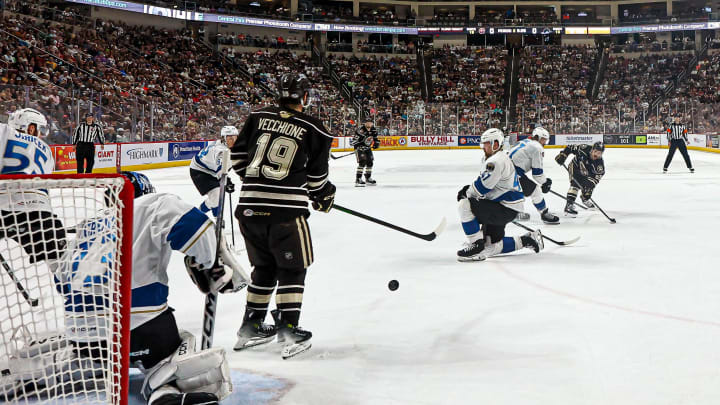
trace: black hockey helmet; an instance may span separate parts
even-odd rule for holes
[[[305,108],[310,105],[310,95],[309,95],[311,88],[310,82],[304,74],[294,73],[286,73],[281,78],[279,84],[279,90],[280,92],[278,100],[280,105],[293,104],[297,104]],[[306,102],[305,98],[306,94],[308,96]]]
[[[134,198],[137,198],[141,196],[146,194],[155,193],[155,189],[148,178],[144,174],[137,172],[128,171],[124,171],[120,173],[129,179],[132,184],[134,188]]]
[[[592,147],[593,150],[598,150],[602,152],[604,152],[605,148],[604,144],[602,142],[598,141],[599,142],[595,142]]]

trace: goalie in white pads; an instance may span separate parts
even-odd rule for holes
[[[559,218],[555,215],[549,212],[543,194],[549,192],[551,188],[552,180],[546,177],[543,169],[544,145],[548,142],[550,135],[547,130],[541,127],[536,127],[533,131],[531,137],[523,140],[516,144],[509,152],[509,156],[515,167],[524,196],[531,198],[534,205],[540,214],[544,223],[549,224],[559,224]],[[523,213],[526,217],[522,219],[529,219],[529,214]],[[528,176],[531,173],[535,181],[531,180]]]
[[[216,404],[232,392],[228,363],[223,348],[195,351],[195,337],[187,331],[179,331],[172,310],[168,305],[168,266],[173,249],[184,253],[187,271],[201,292],[233,292],[245,287],[247,277],[222,240],[221,257],[216,261],[217,242],[212,221],[203,213],[171,194],[156,194],[147,177],[139,173],[123,172],[131,181],[135,189],[133,228],[131,333],[130,338],[130,363],[141,369],[145,375],[142,392],[149,405],[169,405]],[[39,359],[63,345],[73,348],[67,360],[58,367],[102,370],[97,366],[88,368],[82,365],[106,356],[92,356],[94,350],[105,350],[106,336],[98,336],[107,329],[95,326],[97,316],[84,318],[82,314],[102,308],[100,302],[108,298],[97,292],[102,290],[102,283],[88,283],[89,278],[107,277],[102,271],[117,253],[107,249],[107,229],[112,226],[104,221],[87,221],[78,226],[78,238],[81,242],[71,241],[67,253],[73,260],[65,260],[55,273],[57,288],[65,299],[66,334],[49,341],[40,341],[12,356],[8,374],[18,374],[27,380],[28,373],[13,373],[13,369],[22,369],[22,362],[32,361],[27,353],[32,353]],[[97,256],[86,272],[81,270],[91,256]]]
[[[481,139],[486,159],[480,176],[472,183],[463,187],[458,194],[459,213],[463,230],[469,241],[465,247],[457,252],[458,261],[480,261],[498,254],[507,253],[527,247],[538,253],[544,246],[539,230],[519,237],[505,237],[505,225],[514,220],[519,212],[522,212],[524,201],[515,168],[508,155],[501,152],[504,135],[500,129],[492,128],[483,133]]]
[[[214,216],[218,217],[218,213],[220,190],[220,180],[222,168],[222,153],[229,153],[229,149],[234,145],[239,133],[236,127],[232,126],[224,126],[221,130],[221,141],[210,143],[197,154],[192,160],[190,166],[190,173],[192,181],[196,188],[206,199],[199,208],[203,212],[212,212]],[[233,193],[236,188],[228,176],[226,180],[226,193]]]

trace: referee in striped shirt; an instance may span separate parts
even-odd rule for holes
[[[103,131],[100,125],[94,122],[94,116],[91,114],[86,114],[86,122],[81,124],[75,131],[73,138],[73,143],[75,147],[77,166],[77,173],[92,173],[95,155],[95,149],[94,144],[97,139],[102,146],[105,142]],[[100,149],[104,149],[103,145]]]
[[[685,125],[681,124],[679,118],[675,118],[675,123],[669,125],[667,129],[667,134],[669,146],[669,150],[663,168],[663,173],[666,173],[677,148],[679,150],[683,157],[687,166],[691,173],[695,173],[689,156],[686,145],[688,141],[687,136],[688,131]]]

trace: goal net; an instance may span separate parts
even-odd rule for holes
[[[127,400],[131,274],[132,216],[133,187],[122,175],[92,175],[20,175],[0,176],[0,403],[27,404],[45,403],[60,404],[125,404]]]

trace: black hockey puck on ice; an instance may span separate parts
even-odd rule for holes
[[[398,289],[399,287],[399,282],[396,280],[391,280],[390,282],[389,280],[388,286],[389,290],[394,291]]]

